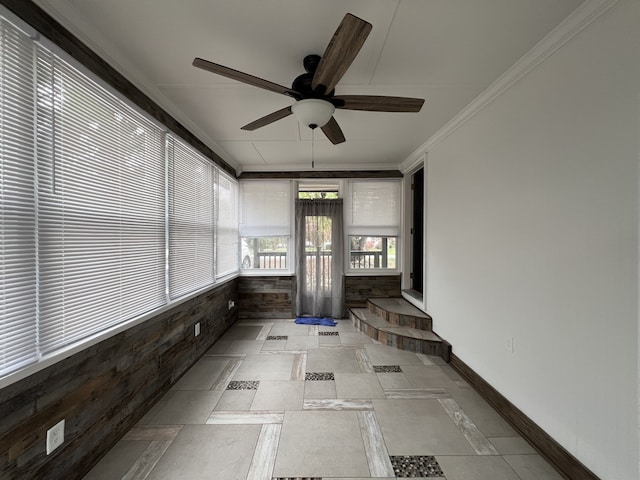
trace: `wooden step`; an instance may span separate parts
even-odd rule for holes
[[[431,331],[393,324],[387,321],[383,317],[367,308],[351,308],[350,317],[355,327],[361,332],[383,344],[403,350],[442,357],[445,361],[449,361],[451,350],[450,344]]]
[[[410,327],[414,329],[432,331],[432,317],[417,308],[402,298],[369,298],[367,301],[367,307],[371,312],[375,313],[391,324],[398,326]]]

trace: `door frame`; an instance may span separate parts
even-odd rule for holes
[[[427,161],[427,152],[414,165],[404,173],[404,193],[403,198],[404,202],[403,249],[406,254],[403,256],[401,281],[402,295],[405,299],[421,310],[426,311],[427,289],[427,243],[426,239],[427,225],[427,180],[428,176]],[[422,293],[412,290],[412,282],[410,276],[412,270],[413,260],[413,237],[411,230],[413,223],[414,208],[413,201],[413,192],[411,186],[414,174],[423,169],[424,186],[423,230],[422,231],[423,238]]]

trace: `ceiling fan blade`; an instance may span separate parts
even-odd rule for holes
[[[383,112],[419,112],[425,100],[418,98],[383,96],[357,95],[343,95],[330,98],[337,108],[349,110],[357,110]]]
[[[290,106],[277,111],[267,115],[248,124],[240,128],[243,130],[252,131],[267,125],[281,119],[293,114]]]
[[[195,58],[193,62],[193,66],[234,80],[260,88],[292,97],[298,99],[302,98],[301,94],[291,89],[264,79],[245,73],[199,58]]]
[[[347,70],[361,49],[372,28],[371,24],[351,14],[347,13],[328,44],[312,79],[312,89],[322,95],[333,90],[335,86]]]
[[[320,128],[327,137],[334,145],[345,142],[345,138],[343,133],[340,127],[334,117],[331,117],[328,123]]]

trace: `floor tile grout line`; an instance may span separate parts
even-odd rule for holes
[[[459,405],[453,398],[438,399],[440,404],[470,444],[478,455],[501,455],[478,428]]]

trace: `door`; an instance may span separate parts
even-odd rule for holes
[[[412,207],[411,250],[411,289],[423,295],[424,261],[424,207],[425,203],[424,198],[424,167],[412,175]]]
[[[342,221],[342,200],[304,199],[296,201],[296,248],[297,276],[296,315],[320,316],[343,318],[344,313],[343,244]]]

